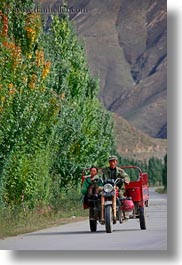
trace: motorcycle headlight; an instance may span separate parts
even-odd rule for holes
[[[108,192],[106,193],[112,192],[113,188],[114,187],[110,184],[105,184],[103,188],[105,192]]]

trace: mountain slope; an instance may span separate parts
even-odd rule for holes
[[[167,41],[166,8],[166,1],[147,1],[139,0],[137,1],[123,1],[124,6],[122,6],[117,23],[120,44],[123,48],[126,59],[130,65],[133,78],[135,83],[124,99],[118,98],[112,105],[111,110],[120,114],[138,128],[147,133],[155,137],[158,136],[162,129],[166,130],[165,126],[167,117],[166,109],[167,99],[167,68],[167,49],[166,45]],[[168,132],[164,132],[165,136]],[[134,16],[132,9],[135,12]]]
[[[79,36],[84,40],[89,66],[92,74],[100,79],[100,90],[99,97],[107,109],[120,115],[125,118],[137,128],[153,137],[167,137],[167,115],[166,111],[167,97],[166,71],[167,65],[167,0],[100,0],[67,0],[68,6],[78,10],[69,14],[74,23]],[[60,7],[63,2],[59,0],[41,0],[44,6]]]
[[[153,138],[146,134],[138,130],[128,122],[124,119],[116,114],[113,114],[114,122],[114,131],[116,139],[116,144],[118,153],[122,155],[124,157],[131,158],[139,160],[148,160],[152,157],[156,157],[160,159],[163,159],[167,151],[167,140],[163,139],[159,139]]]
[[[158,136],[162,129],[166,130],[165,126],[167,119],[166,108],[167,94],[166,73],[167,59],[166,34],[167,30],[166,15],[166,1],[162,0],[155,1],[137,0],[98,1],[90,0],[85,5],[88,11],[88,13],[72,15],[72,18],[76,26],[79,35],[84,38],[90,67],[93,74],[99,77],[101,86],[100,94],[100,98],[108,109],[124,117],[140,130],[154,137]],[[76,5],[75,1],[68,1],[71,6]],[[162,135],[166,135],[165,131]],[[78,1],[80,6],[81,1]]]

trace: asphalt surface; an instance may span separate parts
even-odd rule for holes
[[[158,194],[152,189],[150,189],[150,194],[149,207],[145,208],[145,213],[147,229],[141,231],[139,221],[131,219],[122,224],[117,223],[113,228],[114,229],[112,233],[105,233],[105,226],[98,224],[97,232],[92,233],[90,232],[88,220],[59,226],[31,233],[8,238],[0,240],[0,250],[15,250],[167,250],[167,195]]]

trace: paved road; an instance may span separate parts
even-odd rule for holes
[[[113,233],[106,233],[103,225],[98,224],[98,231],[92,234],[89,230],[88,220],[64,225],[43,230],[36,232],[0,240],[0,249],[21,250],[167,250],[167,196],[165,195],[157,194],[154,189],[150,189],[150,204],[148,208],[146,208],[146,216],[147,230],[141,230],[140,228],[139,221],[135,220],[130,220],[123,224],[116,223]]]

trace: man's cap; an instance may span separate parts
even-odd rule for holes
[[[109,157],[109,161],[114,160],[118,160],[117,157],[118,156],[112,155]]]

